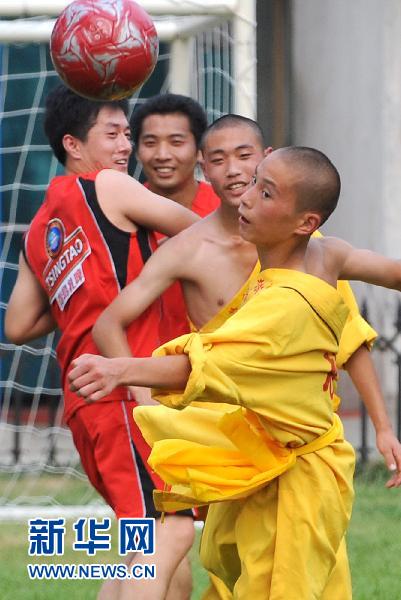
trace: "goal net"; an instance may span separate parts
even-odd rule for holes
[[[5,308],[17,274],[22,237],[42,201],[50,179],[60,172],[60,167],[50,151],[43,133],[43,115],[46,95],[59,81],[50,59],[48,41],[55,17],[68,2],[21,1],[0,4],[0,185],[1,237],[0,358],[0,434],[2,442],[0,453],[0,515],[24,517],[32,511],[37,517],[41,510],[84,514],[84,506],[89,506],[92,516],[98,505],[100,512],[105,504],[89,484],[83,472],[68,429],[62,422],[63,402],[55,351],[57,332],[20,347],[8,343],[3,332]],[[223,114],[234,111],[253,118],[256,111],[255,84],[255,9],[253,0],[230,2],[172,0],[140,3],[153,15],[161,43],[159,60],[155,71],[137,95],[130,100],[131,111],[149,96],[166,91],[188,94],[197,99],[205,108],[210,122]],[[138,178],[141,168],[133,162],[130,173]]]

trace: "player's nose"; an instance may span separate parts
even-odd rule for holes
[[[249,186],[246,190],[241,196],[240,201],[240,205],[243,205],[248,208],[252,205],[253,191],[253,186]]]
[[[237,160],[234,158],[228,158],[226,165],[227,170],[226,172],[228,177],[238,176],[241,172],[240,167]]]
[[[123,133],[118,136],[118,149],[121,151],[132,153],[132,144],[131,140],[127,137],[125,133],[123,135]]]
[[[171,157],[171,153],[169,144],[162,142],[157,145],[155,153],[155,158],[162,160],[165,160],[170,158]]]

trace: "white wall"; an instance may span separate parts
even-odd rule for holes
[[[297,144],[314,146],[326,152],[339,169],[343,184],[340,204],[323,231],[340,236],[354,244],[401,258],[401,0],[293,0],[292,9],[292,107],[293,141]],[[359,299],[365,296],[369,297],[371,319],[377,328],[388,335],[393,330],[394,306],[399,294],[357,284],[356,289]],[[385,387],[391,390],[394,384],[385,382]]]

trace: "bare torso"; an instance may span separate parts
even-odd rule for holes
[[[232,228],[227,228],[220,217],[220,213],[217,211],[190,228],[190,235],[186,235],[186,230],[180,234],[183,248],[181,281],[185,298],[188,314],[194,325],[199,328],[206,324],[212,318],[231,300],[244,284],[252,272],[258,259],[256,249],[254,245],[244,241]]]

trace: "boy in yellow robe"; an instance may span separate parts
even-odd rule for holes
[[[211,437],[206,426],[198,441],[170,440],[155,442],[151,465],[175,488],[158,500],[166,509],[203,503],[214,503],[207,519],[201,554],[206,567],[224,580],[236,598],[324,598],[349,518],[352,504],[353,451],[343,438],[341,424],[332,411],[338,342],[348,311],[334,288],[337,278],[360,278],[376,284],[400,289],[400,264],[363,251],[356,251],[343,242],[330,238],[309,241],[310,235],[334,209],[339,191],[339,175],[325,156],[311,149],[291,148],[274,152],[260,164],[255,185],[241,198],[241,235],[257,245],[262,269],[243,307],[214,333],[194,333],[168,343],[158,353],[174,355],[147,359],[105,359],[85,355],[74,362],[70,377],[73,387],[90,400],[97,400],[117,384],[152,385],[181,392],[158,391],[156,398],[168,406],[181,408],[194,401],[228,402],[241,408],[222,416],[208,409]],[[234,528],[236,547],[230,546],[227,556],[221,553],[227,531],[230,537]],[[143,414],[153,408],[137,408],[137,421],[141,424]],[[152,432],[144,431],[145,438],[152,437]]]
[[[241,198],[263,157],[273,149],[264,147],[262,132],[255,121],[236,115],[225,115],[213,123],[208,129],[202,141],[202,164],[206,176],[221,199],[221,206],[210,215],[178,236],[167,241],[149,260],[137,278],[126,287],[97,320],[92,334],[99,351],[106,357],[131,356],[125,329],[134,320],[175,281],[179,280],[182,286],[189,318],[194,330],[211,332],[218,327],[237,310],[242,300],[242,293],[250,278],[258,273],[260,269],[255,246],[239,237],[238,208]],[[341,337],[337,365],[346,369],[357,388],[375,427],[377,447],[384,457],[389,468],[397,471],[389,481],[388,486],[401,485],[401,446],[393,432],[371,357],[368,350],[377,335],[361,316],[348,282],[340,281],[336,287],[351,310]]]
[[[221,326],[240,306],[244,291],[250,281],[260,270],[255,246],[238,237],[238,207],[240,199],[252,177],[256,167],[271,148],[264,149],[262,133],[256,122],[237,115],[225,115],[210,126],[202,142],[202,165],[206,176],[221,198],[221,206],[211,215],[176,239],[168,240],[148,262],[141,273],[102,314],[93,331],[93,337],[102,354],[109,357],[130,355],[124,328],[133,320],[174,281],[179,279],[183,289],[193,331],[210,332]],[[359,385],[358,390],[369,412],[377,433],[377,444],[388,465],[394,468],[397,463],[399,472],[392,477],[388,486],[401,484],[401,456],[400,445],[393,433],[368,349],[376,335],[360,314],[348,282],[340,281],[336,287],[351,311],[342,333],[336,365],[347,369],[354,383],[363,382],[363,390]],[[158,419],[159,439],[180,437],[191,430],[198,433],[201,415],[159,407],[163,412],[163,418]],[[231,594],[213,577],[213,585],[203,594],[203,600],[230,600]],[[343,551],[344,561],[338,560],[331,579],[334,587],[338,578],[351,584],[346,555]],[[213,406],[225,411],[233,408],[228,405],[220,403]],[[339,398],[335,396],[333,400],[337,408]]]

